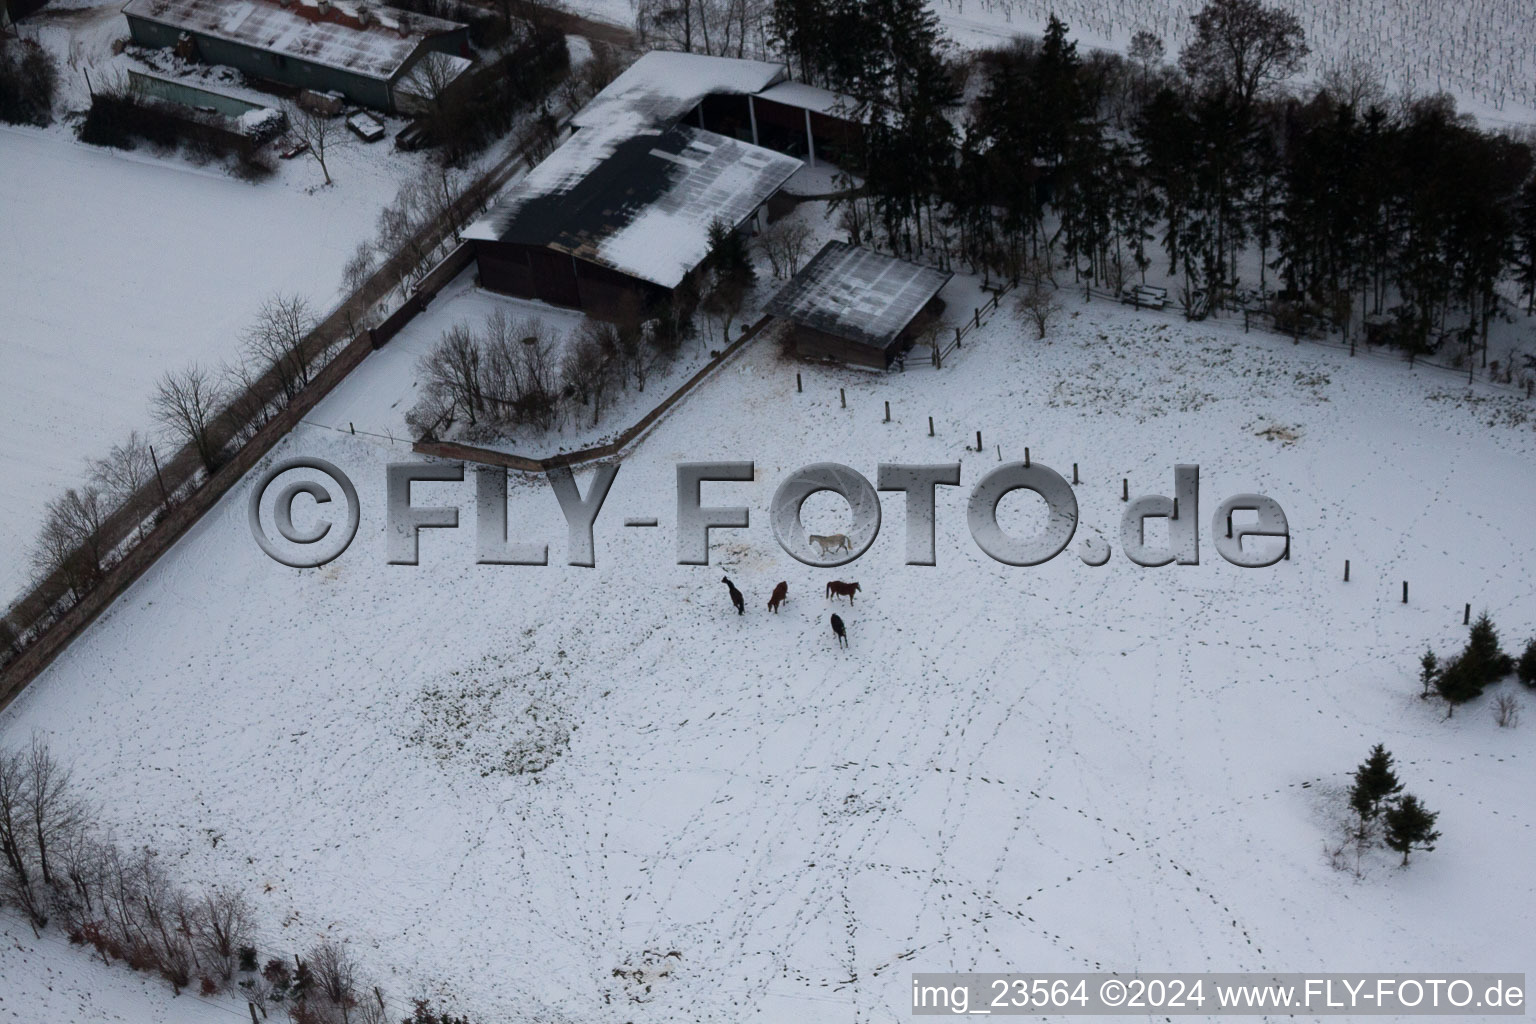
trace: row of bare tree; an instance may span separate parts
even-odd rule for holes
[[[252,909],[241,891],[217,886],[190,891],[172,879],[154,849],[122,847],[97,824],[97,811],[73,789],[71,771],[57,761],[44,740],[35,737],[27,750],[0,750],[0,905],[17,909],[38,936],[48,927],[59,927],[74,944],[92,947],[105,963],[116,961],[163,977],[178,994],[195,983],[204,997],[231,991],[265,1009],[269,1004],[287,1010],[295,1024],[383,1024],[386,1005],[377,991],[361,983],[357,966],[345,946],[325,939],[294,960],[272,959],[260,967]]]
[[[246,334],[239,357],[216,370],[197,364],[161,376],[152,400],[152,412],[172,450],[186,445],[196,452],[206,472],[212,473],[221,465],[226,449],[243,442],[297,396],[314,377],[325,357],[306,344],[318,320],[304,298],[277,294],[264,303]],[[49,503],[30,560],[38,580],[59,575],[76,601],[98,583],[117,558],[109,529],[110,520],[158,478],[159,466],[150,438],[136,431],[104,457],[89,462],[86,480]],[[240,427],[230,438],[219,435],[213,427],[225,411]],[[162,486],[160,512],[170,507],[177,497]],[[116,547],[136,541],[142,535],[143,519],[139,519],[131,535]],[[2,639],[13,643],[16,630],[12,626]],[[276,392],[260,385],[263,380],[276,381]]]

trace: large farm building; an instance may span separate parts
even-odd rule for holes
[[[471,63],[467,25],[372,3],[321,0],[131,0],[123,8],[134,43],[145,47],[174,48],[189,59],[232,67],[252,78],[316,92],[338,92],[354,103],[390,112],[398,111],[415,64],[431,52],[449,56],[460,73]]]
[[[737,230],[754,230],[764,205],[804,162],[849,147],[859,124],[854,107],[835,93],[786,81],[783,67],[765,62],[653,51],[628,68],[571,120],[572,134],[554,153],[501,196],[490,212],[465,233],[475,241],[480,281],[490,289],[611,316],[631,294],[645,307],[665,298],[698,268],[708,253],[710,227],[718,222]]]

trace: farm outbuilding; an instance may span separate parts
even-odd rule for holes
[[[471,59],[467,25],[358,0],[130,0],[123,8],[134,43],[145,47],[170,48],[193,60],[232,67],[252,78],[317,93],[338,92],[357,104],[392,112],[401,108],[403,82],[429,53],[439,53],[454,58],[453,67],[462,72]]]
[[[765,306],[767,312],[788,322],[796,353],[806,357],[834,359],[841,362],[878,369],[888,369],[944,308],[938,294],[953,274],[837,241],[830,241]]]
[[[668,297],[701,264],[708,253],[710,227],[717,222],[741,231],[801,164],[800,160],[688,125],[637,129],[622,117],[607,126],[582,129],[498,199],[490,212],[464,232],[475,243],[481,284],[489,289],[609,316],[619,313],[629,295],[646,308]]]

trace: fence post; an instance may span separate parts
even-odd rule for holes
[[[1123,477],[1122,484],[1122,502],[1128,502],[1128,479]]]
[[[982,439],[982,434],[980,430],[977,430],[976,435],[976,449],[978,453],[983,450]]]
[[[803,386],[801,374],[797,371],[796,377],[797,389],[797,393],[803,393]]]
[[[973,306],[973,319],[975,325],[978,329],[980,325],[979,318],[979,308]]]
[[[884,404],[885,408],[885,417],[884,422],[889,423],[891,419],[890,412],[890,404],[887,399]]]
[[[1402,586],[1402,603],[1408,603],[1409,586],[1408,581],[1404,580]]]
[[[928,418],[928,436],[933,437],[934,435],[934,427],[933,418],[930,414]]]
[[[1344,569],[1344,582],[1349,582],[1350,578],[1350,561],[1346,558]]]
[[[162,496],[162,502],[166,509],[170,509],[168,493],[163,478],[159,464],[152,445],[149,448],[158,483]]]
[[[1073,484],[1077,486],[1080,482],[1078,468],[1078,464],[1074,462],[1073,465]]]
[[[1464,618],[1463,625],[1469,625],[1470,621],[1470,602],[1464,605]]]
[[[840,399],[842,408],[846,409],[846,395],[845,388],[840,387]]]
[[[1024,465],[1026,469],[1030,468],[1031,461],[1030,458],[1030,449],[1026,445],[1025,450]]]

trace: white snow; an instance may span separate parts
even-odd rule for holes
[[[338,298],[342,266],[358,242],[372,234],[377,212],[412,165],[379,149],[342,148],[332,159],[333,188],[318,190],[319,170],[310,160],[282,162],[278,177],[254,186],[234,179],[220,167],[80,145],[61,126],[45,131],[0,126],[0,180],[30,184],[5,191],[0,206],[0,308],[8,311],[0,325],[0,462],[7,476],[0,500],[0,591],[5,604],[27,581],[26,553],[39,528],[45,502],[85,477],[85,460],[102,456],[132,430],[153,430],[149,403],[157,377],[194,361],[214,367],[238,353],[241,334],[264,299],[277,291],[304,295],[322,312]]]
[[[1397,362],[1078,300],[1063,292],[1069,314],[1043,343],[1005,307],[940,370],[876,376],[784,361],[770,338],[757,342],[672,413],[626,460],[597,523],[597,569],[565,567],[565,522],[544,483],[514,480],[509,520],[517,538],[549,541],[551,567],[476,566],[473,483],[417,485],[416,505],[458,504],[462,528],[423,532],[419,567],[385,564],[384,465],[403,456],[385,440],[302,426],[272,456],[321,455],[348,472],[362,497],[362,530],[348,553],[320,571],[287,570],[259,554],[245,519],[250,483],[237,488],[0,718],[0,742],[14,745],[38,730],[74,765],[125,842],[153,841],[188,880],[241,885],[257,903],[269,945],[299,948],[321,933],[351,937],[391,995],[430,985],[465,1011],[493,1020],[907,1020],[911,970],[1529,970],[1536,957],[1531,726],[1497,729],[1483,700],[1446,721],[1438,703],[1417,700],[1416,658],[1427,642],[1446,653],[1462,641],[1461,603],[1490,608],[1511,647],[1536,627],[1525,512],[1536,502],[1536,434],[1526,401]],[[1117,553],[1097,570],[1068,553],[1037,569],[1007,568],[981,554],[964,527],[968,487],[1025,448],[1066,475],[1080,463],[1081,530],[1118,543],[1121,477],[1138,493],[1169,493],[1175,462],[1201,465],[1201,565],[1143,571]],[[962,462],[965,487],[940,490],[937,568],[904,566],[902,501],[890,494],[876,546],[853,566],[816,572],[790,560],[771,537],[766,506],[790,469],[828,459],[873,476],[879,461]],[[1378,740],[1397,753],[1406,786],[1441,814],[1442,843],[1401,872],[1387,852],[1368,857],[1363,880],[1331,870],[1326,858],[1350,770]],[[706,504],[750,506],[752,528],[715,534],[712,567],[677,567],[671,518],[677,461],[749,458],[758,464],[753,484],[706,484]],[[1215,556],[1207,522],[1219,499],[1248,490],[1277,498],[1293,525],[1293,558],[1267,570],[1239,570]],[[808,502],[807,529],[833,533],[845,523],[837,502]],[[863,583],[856,605],[830,605],[820,591],[830,577]],[[1033,508],[1016,495],[1001,510],[1005,528],[1027,529]],[[833,607],[848,621],[851,650],[837,651],[825,622]],[[386,348],[346,383],[361,390],[393,361]],[[721,573],[747,592],[747,615],[729,609]],[[781,578],[791,597],[779,616],[762,607]],[[624,530],[624,517],[661,515],[660,530]],[[647,993],[615,969],[650,977]]]

